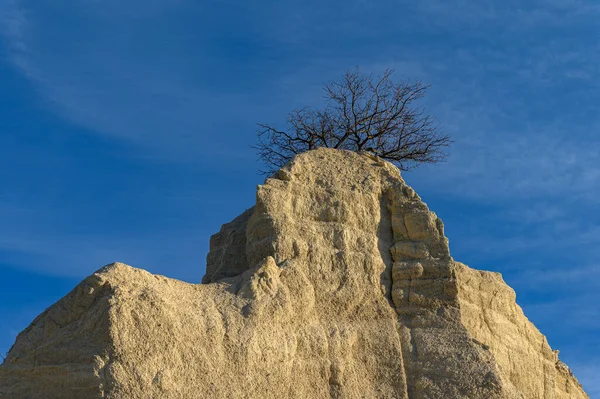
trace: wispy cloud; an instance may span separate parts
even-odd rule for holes
[[[566,262],[559,262],[559,265],[553,265],[553,268],[542,268],[525,270],[519,273],[520,286],[528,289],[534,291],[546,290],[551,287],[560,288],[561,293],[568,292],[576,292],[585,289],[587,290],[600,288],[600,265],[596,264],[586,265],[570,264]],[[598,294],[596,299],[600,299],[600,294]]]
[[[465,0],[450,3],[439,0],[431,1],[418,3],[418,8],[426,17],[440,23],[466,24],[493,27],[501,27],[506,30],[511,31],[538,29],[545,26],[555,27],[568,25],[579,22],[576,17],[593,18],[600,13],[600,8],[594,0],[571,0],[567,1],[553,0],[532,0],[526,1],[510,0],[502,2]]]
[[[568,326],[570,332],[581,331],[600,331],[600,309],[596,306],[586,306],[590,303],[598,303],[598,295],[594,293],[589,294],[575,295],[560,298],[551,302],[546,302],[524,305],[527,314],[535,314],[535,319],[537,323],[542,323],[549,325],[560,319],[563,324],[563,333],[564,331],[564,326]]]
[[[487,198],[493,201],[503,201],[513,198],[547,197],[567,193],[570,198],[575,197],[593,201],[600,191],[600,140],[593,132],[600,130],[600,121],[594,113],[594,100],[598,94],[583,96],[578,109],[568,97],[554,104],[534,103],[543,100],[544,91],[538,91],[537,98],[527,105],[518,95],[530,96],[536,92],[523,92],[523,88],[509,93],[495,93],[476,86],[462,86],[458,82],[448,89],[451,94],[444,97],[445,103],[436,108],[438,99],[430,104],[439,116],[440,126],[451,134],[455,140],[450,157],[444,165],[422,168],[406,175],[410,179],[413,174],[416,180],[429,182],[430,189],[470,198]],[[549,108],[544,110],[545,116],[537,115],[536,107]],[[436,87],[435,91],[442,92],[446,87]]]
[[[80,278],[93,272],[108,263],[118,261],[148,270],[153,273],[160,274],[194,283],[199,282],[204,273],[205,266],[202,260],[207,249],[209,237],[214,232],[206,231],[171,231],[167,233],[154,232],[150,234],[126,237],[123,233],[112,237],[107,234],[76,234],[66,231],[54,231],[53,234],[43,233],[33,234],[29,233],[17,234],[10,237],[0,236],[0,251],[4,262],[42,274]]]
[[[7,0],[0,4],[0,32],[5,39],[5,42],[11,55],[12,61],[28,76],[32,76],[32,72],[26,61],[26,54],[28,50],[24,38],[27,25],[27,21],[23,11],[20,7],[20,0]]]
[[[169,152],[172,158],[182,158],[182,154],[206,144],[206,137],[227,129],[243,129],[253,132],[257,116],[287,111],[269,105],[282,92],[281,83],[295,81],[293,91],[288,90],[282,100],[292,104],[304,97],[314,103],[314,92],[307,83],[324,81],[339,74],[329,72],[365,64],[364,59],[374,60],[373,65],[401,65],[401,71],[410,76],[414,73],[446,82],[436,90],[453,92],[455,97],[475,98],[485,91],[477,82],[482,76],[497,71],[519,71],[522,80],[557,78],[553,65],[560,66],[565,77],[594,81],[597,71],[591,66],[598,65],[587,45],[576,52],[572,47],[534,41],[525,45],[537,53],[528,56],[503,47],[505,33],[483,28],[480,35],[497,35],[498,44],[476,43],[469,50],[435,45],[421,49],[418,43],[404,43],[407,30],[428,29],[424,23],[439,20],[438,29],[444,25],[456,35],[464,21],[523,29],[521,22],[530,20],[530,14],[547,8],[546,1],[497,5],[490,3],[465,0],[451,6],[441,1],[428,2],[414,6],[407,2],[373,6],[361,1],[351,1],[341,10],[332,2],[310,2],[300,7],[291,2],[281,2],[275,7],[258,7],[244,10],[248,17],[236,22],[238,29],[247,30],[244,46],[260,55],[267,48],[272,50],[283,43],[291,49],[289,55],[279,49],[262,59],[245,60],[239,53],[229,59],[215,53],[212,43],[223,39],[213,36],[214,20],[203,29],[203,21],[188,22],[179,17],[177,26],[169,26],[169,15],[206,15],[187,1],[115,2],[95,2],[10,0],[4,26],[6,38],[13,48],[13,59],[20,69],[33,80],[43,95],[65,118],[94,132]],[[482,146],[474,145],[475,136],[469,133],[462,144],[457,140],[458,153],[480,154],[478,158],[499,153],[494,160],[479,160],[479,164],[457,165],[455,170],[478,170],[487,163],[500,164],[504,149],[510,151],[514,146],[499,147],[503,140],[490,140],[491,131]],[[491,100],[466,108],[463,102],[456,104],[465,116],[461,118],[456,109],[443,123],[452,127],[456,118],[467,119],[495,110],[509,116],[512,112],[501,106],[503,99],[497,98],[498,104]],[[536,146],[539,137],[517,146],[509,161],[529,158],[532,152],[545,152],[548,148]],[[247,86],[249,81],[256,81],[254,96],[223,90],[226,79]],[[512,143],[524,132],[497,130],[493,133],[504,136]],[[566,9],[591,11],[589,2],[572,1]],[[72,15],[62,26],[55,26],[48,15]],[[227,65],[225,75],[221,76],[222,64],[246,61],[246,71]],[[551,3],[550,13],[563,17],[565,7]],[[411,11],[412,19],[402,24],[395,23],[399,15]],[[460,70],[461,81],[446,80]],[[342,38],[357,38],[349,47]],[[523,107],[514,96],[514,110]],[[235,45],[237,38],[232,38],[223,45]],[[239,3],[229,2],[228,7],[241,8]],[[219,18],[219,7],[209,10]],[[372,35],[370,43],[364,42],[365,34]],[[536,160],[547,163],[546,159],[532,158],[534,168]],[[484,153],[486,148],[494,148],[494,154]],[[332,15],[344,16],[331,23]],[[460,127],[463,131],[470,125],[462,123]],[[488,128],[481,124],[472,124],[481,129]],[[527,13],[515,21],[515,15]],[[52,14],[39,11],[52,9]],[[254,43],[248,37],[258,37]],[[249,138],[240,148],[250,143]]]
[[[259,104],[251,101],[243,93],[229,93],[214,86],[208,69],[215,61],[203,48],[205,40],[199,35],[189,35],[169,25],[162,27],[151,22],[163,12],[172,12],[181,2],[170,2],[159,0],[148,2],[79,2],[60,0],[55,2],[18,0],[11,0],[2,6],[2,31],[11,60],[17,69],[31,80],[47,105],[69,121],[85,128],[92,133],[129,142],[153,151],[155,156],[165,156],[173,160],[190,160],[217,155],[231,157],[248,157],[244,154],[249,142],[239,141],[239,148],[220,138],[219,131],[247,126],[254,130],[254,122],[251,118]],[[180,47],[182,39],[188,44],[177,53],[172,47]],[[155,44],[150,49],[146,44],[151,42]]]

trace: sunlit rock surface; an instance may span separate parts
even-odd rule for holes
[[[37,318],[19,337],[0,369],[0,398],[463,398],[508,398],[539,399],[588,398],[577,381],[515,302],[515,292],[506,285],[499,274],[471,269],[451,258],[442,222],[405,183],[394,166],[369,155],[321,148],[298,156],[257,190],[257,203],[212,237],[203,284],[188,284],[117,263],[104,267]]]

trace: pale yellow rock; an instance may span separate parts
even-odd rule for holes
[[[486,345],[493,354],[504,378],[512,383],[527,398],[586,398],[579,384],[570,371],[558,358],[557,353],[550,348],[546,339],[525,316],[522,310],[516,303],[516,294],[503,280],[499,273],[475,270],[457,262],[456,268],[459,285],[458,293],[462,320],[473,339]]]
[[[0,398],[140,398],[408,398],[412,399],[473,398],[587,398],[580,385],[549,347],[544,337],[525,317],[515,301],[515,294],[496,273],[478,272],[452,260],[441,222],[403,181],[396,167],[368,154],[322,149],[301,154],[257,189],[256,205],[222,228],[212,239],[204,284],[195,285],[155,275],[116,262],[90,276],[21,333],[0,369]]]

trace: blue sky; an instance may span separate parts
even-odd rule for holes
[[[6,353],[18,332],[44,309],[101,266],[116,260],[175,278],[197,283],[203,275],[209,236],[253,203],[255,186],[263,182],[253,150],[257,122],[280,124],[291,109],[322,102],[322,84],[357,66],[374,74],[393,67],[398,78],[419,79],[432,85],[423,104],[455,142],[447,162],[404,173],[405,178],[444,221],[454,258],[476,268],[499,271],[517,292],[519,303],[578,377],[592,397],[600,398],[600,271],[600,88],[600,4],[584,0],[433,1],[290,1],[92,0],[0,0],[0,304],[0,352]]]

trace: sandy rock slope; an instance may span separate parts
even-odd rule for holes
[[[504,283],[500,274],[471,269],[451,258],[442,222],[405,183],[394,166],[370,155],[326,149],[301,154],[257,189],[256,204],[212,236],[203,284],[190,284],[156,275],[117,262],[100,269],[37,318],[19,336],[0,369],[0,398],[134,398],[408,398],[412,399],[473,398],[572,399],[587,398],[580,385],[515,302],[515,292]]]

